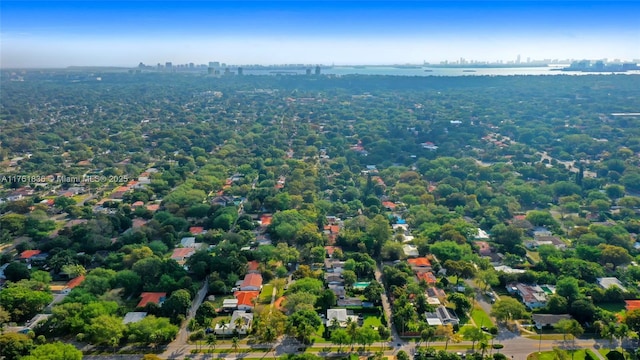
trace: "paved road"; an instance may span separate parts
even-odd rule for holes
[[[163,358],[172,359],[181,359],[184,355],[189,353],[191,345],[188,345],[189,332],[187,327],[191,319],[193,319],[197,310],[202,303],[208,291],[208,279],[205,279],[202,287],[196,295],[192,303],[192,305],[185,320],[184,320],[176,338],[173,342],[168,345],[165,351],[162,355]]]

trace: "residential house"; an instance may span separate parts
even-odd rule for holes
[[[230,312],[236,310],[238,307],[238,303],[239,303],[238,299],[234,298],[235,299],[224,299],[222,305],[222,311],[225,312]]]
[[[41,253],[41,251],[39,250],[24,250],[20,255],[20,260],[22,260],[28,262],[28,263],[32,261],[34,257],[35,257]]]
[[[193,226],[189,228],[189,233],[191,233],[193,235],[198,235],[203,234],[206,232],[203,227],[195,226]]]
[[[537,248],[543,245],[551,245],[557,248],[562,250],[566,248],[566,244],[558,237],[554,236],[541,235],[539,236],[535,236],[533,241],[526,244],[527,248],[533,249]]]
[[[140,321],[146,317],[147,316],[147,312],[129,312],[127,313],[126,313],[123,319],[123,324],[135,323]]]
[[[193,248],[176,248],[175,250],[174,248],[172,255],[171,254],[171,259],[175,260],[178,264],[183,265],[185,264],[186,260],[194,254],[195,254],[196,250]]]
[[[346,309],[328,309],[326,316],[326,326],[329,327],[336,323],[340,327],[347,327],[348,323],[351,322],[358,323],[358,317],[354,315],[349,315]]]
[[[141,299],[136,307],[141,308],[142,308],[146,306],[146,305],[150,303],[154,303],[161,306],[164,302],[166,299],[166,292],[144,292],[140,295]]]
[[[324,262],[325,268],[326,271],[332,273],[342,273],[345,262],[337,259],[326,258]]]
[[[247,334],[250,330],[253,322],[253,314],[242,310],[237,310],[233,312],[230,322],[225,324],[218,323],[215,325],[214,332],[217,335],[227,335],[238,334],[243,335]]]
[[[618,288],[624,292],[626,292],[627,291],[620,281],[620,280],[615,277],[604,277],[602,278],[598,278],[596,279],[599,285],[605,290],[613,286]]]
[[[442,305],[437,307],[435,312],[431,313],[425,313],[425,317],[428,324],[433,326],[446,325],[459,325],[460,320],[452,309],[447,308]]]
[[[324,279],[326,284],[329,285],[343,285],[344,281],[340,273],[325,272],[324,275]]]
[[[254,260],[247,262],[247,273],[259,273],[259,262],[255,260]]]
[[[257,299],[261,291],[237,291],[233,294],[237,300],[237,310],[251,311],[254,307]]]
[[[433,286],[437,283],[437,279],[433,273],[429,271],[430,272],[418,272],[417,271],[416,276],[419,282],[424,280],[427,284]]]
[[[491,246],[490,246],[488,242],[484,241],[474,241],[474,246],[475,244],[478,248],[478,254],[481,256],[491,256],[492,252]]]
[[[328,284],[328,289],[333,292],[337,299],[344,299],[346,296],[346,290],[343,284]]]
[[[195,243],[196,238],[194,237],[183,237],[181,240],[181,246],[187,248],[187,247],[191,247],[191,248],[195,247],[196,241]]]
[[[407,259],[407,261],[411,267],[414,272],[427,272],[431,271],[432,268],[431,263],[429,259],[425,257],[416,257],[418,258],[413,258]]]
[[[413,257],[418,257],[419,255],[419,253],[417,247],[414,245],[407,244],[403,246],[403,251],[406,256],[410,258]]]
[[[240,291],[260,291],[262,288],[263,279],[261,274],[257,273],[249,273],[245,275],[245,276],[240,286]]]
[[[335,251],[336,250],[338,250],[342,251],[341,247],[337,246],[325,246],[324,248],[328,257],[331,258],[332,258]]]
[[[507,289],[510,294],[517,293],[521,298],[523,302],[529,309],[533,309],[540,308],[546,306],[547,300],[547,296],[545,292],[540,285],[530,285],[519,283],[517,284],[511,284],[507,285]]]

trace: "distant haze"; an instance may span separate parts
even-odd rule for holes
[[[487,61],[515,61],[520,54],[521,63],[528,59],[612,59],[630,60],[640,58],[640,1],[611,2],[592,1],[550,2],[545,1],[527,2],[387,2],[383,1],[339,2],[221,2],[207,1],[185,2],[160,1],[102,2],[36,2],[3,0],[0,4],[1,67],[134,66],[141,62],[150,65],[167,62],[202,64],[217,61],[233,64],[274,64],[293,63],[316,64],[396,64],[466,60]]]

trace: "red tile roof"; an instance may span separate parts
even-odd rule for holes
[[[258,271],[259,267],[259,262],[254,260],[247,262],[247,271],[250,272],[255,271],[253,272]]]
[[[382,203],[383,207],[387,208],[391,210],[395,209],[396,205],[395,203],[389,201],[385,201],[383,202]]]
[[[172,259],[177,260],[181,260],[189,257],[195,253],[195,249],[193,248],[175,248],[171,256]]]
[[[241,288],[246,287],[258,287],[262,286],[263,280],[262,275],[255,273],[250,273],[245,276],[245,277],[241,285]]]
[[[434,284],[438,281],[437,280],[434,274],[430,272],[427,272],[423,273],[417,273],[416,275],[419,281],[420,280],[424,280],[429,284]]]
[[[636,309],[640,309],[640,300],[625,300],[626,305],[626,309],[627,311],[631,311]]]
[[[238,291],[234,293],[234,295],[238,301],[238,306],[242,305],[254,307],[254,300],[258,297],[260,292],[258,291]]]
[[[153,212],[157,211],[160,207],[160,205],[158,204],[150,204],[146,206],[147,210]]]
[[[260,219],[262,225],[264,226],[269,225],[271,224],[272,216],[273,215],[262,215]]]
[[[329,256],[332,256],[336,249],[340,249],[341,251],[341,247],[337,246],[326,246],[324,247],[326,251]]]
[[[145,205],[144,204],[144,202],[142,201],[138,201],[134,202],[131,206],[132,207],[136,207]]]
[[[410,265],[418,267],[431,267],[431,264],[429,260],[425,257],[420,257],[416,258],[408,259],[407,261]]]
[[[203,233],[205,228],[201,227],[194,226],[189,228],[189,232],[194,235],[198,235]]]
[[[85,280],[85,276],[83,275],[81,275],[67,282],[66,286],[68,289],[72,289],[78,286]]]
[[[324,228],[324,230],[329,231],[330,234],[338,234],[340,230],[340,226],[338,225],[326,225]]]
[[[22,252],[20,256],[20,259],[29,259],[34,256],[39,254],[42,252],[39,250],[26,250]]]
[[[137,306],[138,307],[143,307],[150,303],[160,304],[165,300],[166,296],[166,292],[144,292],[140,294],[141,298],[141,299]]]

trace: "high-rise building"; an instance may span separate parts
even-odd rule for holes
[[[315,68],[315,75],[320,75],[321,73],[321,68],[318,64]]]
[[[173,67],[172,62],[166,62],[165,65],[165,69],[168,71],[172,71],[173,69]]]
[[[516,64],[520,64],[521,62],[521,55],[519,54],[517,55]]]
[[[193,63],[189,63],[189,67],[190,69],[194,69],[195,68],[195,64]]]
[[[242,67],[238,67],[237,70],[237,75],[242,76],[243,74],[243,69]]]
[[[310,76],[312,71],[311,68],[307,68],[306,71],[306,75],[309,76]]]

